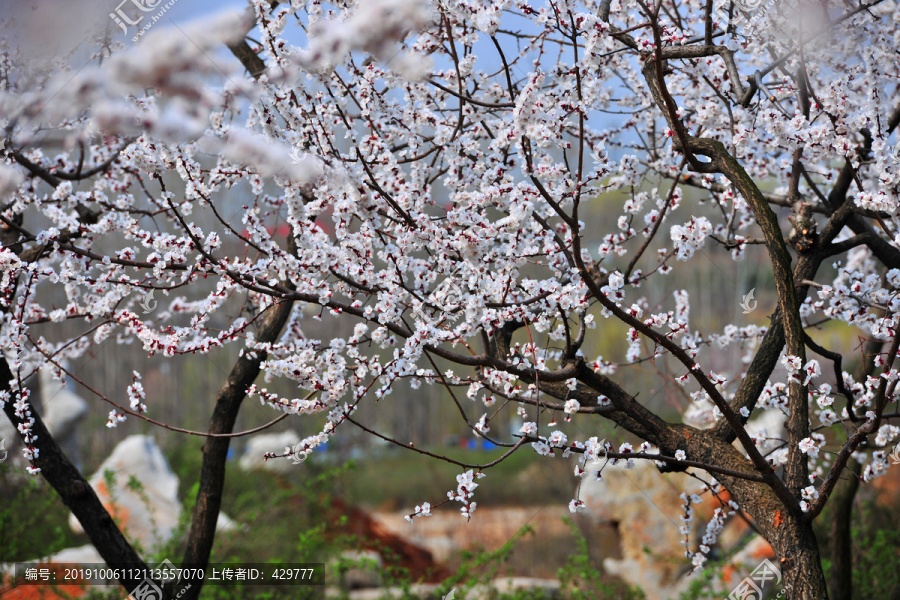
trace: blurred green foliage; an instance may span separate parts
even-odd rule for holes
[[[55,553],[66,548],[87,543],[87,536],[74,534],[68,526],[69,512],[56,493],[42,477],[27,475],[21,470],[5,464],[0,464],[0,543],[0,563],[23,561]]]

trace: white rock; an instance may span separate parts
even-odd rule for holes
[[[648,600],[663,600],[677,597],[689,585],[682,566],[684,559],[679,528],[682,511],[680,493],[698,486],[684,473],[660,474],[653,462],[637,460],[632,470],[622,469],[623,461],[616,465],[608,464],[603,471],[603,481],[598,482],[590,475],[583,479],[580,496],[587,506],[583,513],[597,522],[616,522],[621,540],[622,559],[607,558],[602,562],[605,570],[642,589]],[[588,469],[589,474],[597,470],[606,459],[602,459]],[[651,547],[654,553],[652,557],[643,552],[645,547]]]
[[[745,429],[752,435],[761,433],[768,439],[762,444],[758,446],[762,453],[779,445],[786,437],[785,425],[788,417],[778,409],[768,409],[754,416],[753,419],[747,422]],[[743,447],[737,439],[733,444],[743,452]]]
[[[65,438],[73,437],[76,425],[82,420],[87,411],[88,406],[85,400],[67,388],[63,382],[54,379],[51,368],[43,367],[40,372],[40,383],[43,421],[60,446],[65,446]]]
[[[294,430],[288,430],[280,433],[263,434],[252,437],[248,442],[239,461],[240,467],[245,470],[262,470],[285,473],[297,467],[291,458],[280,458],[265,460],[264,456],[267,452],[272,453],[283,454],[286,447],[294,448],[302,440]]]
[[[235,531],[241,528],[241,525],[223,513],[220,512],[218,516],[216,528],[217,532],[228,532]]]
[[[146,549],[166,543],[177,524],[181,506],[177,498],[178,478],[171,470],[154,439],[146,435],[134,435],[126,438],[118,444],[112,453],[101,465],[89,481],[113,518],[117,519],[128,537],[138,540]],[[82,533],[83,529],[75,516],[70,515],[70,525],[75,533]],[[112,489],[108,488],[104,473],[110,469],[115,475]],[[142,485],[142,492],[130,489],[128,483],[132,476]]]
[[[60,382],[53,380],[45,370],[41,370],[41,380],[42,418],[49,431],[61,449],[73,464],[81,468],[81,456],[79,426],[87,413],[88,405],[82,398],[68,389]],[[51,386],[48,392],[43,391]]]
[[[179,481],[153,438],[146,435],[132,435],[121,441],[89,480],[101,500],[114,519],[118,519],[127,536],[140,542],[145,549],[151,550],[168,542],[177,525],[182,506],[177,496]],[[239,525],[220,512],[217,522],[217,531],[229,531],[236,529]],[[69,524],[75,533],[82,533],[83,529],[75,516],[70,514]],[[104,474],[107,469],[115,473],[112,491],[108,488]],[[131,490],[128,485],[132,475],[141,485],[141,491]]]
[[[50,556],[48,562],[57,563],[86,564],[104,564],[105,562],[93,545],[88,544],[83,546],[68,548]]]

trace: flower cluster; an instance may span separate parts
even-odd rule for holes
[[[740,12],[710,43],[705,4],[696,1],[648,16],[640,3],[396,0],[273,3],[253,0],[253,19],[230,13],[179,29],[156,27],[134,47],[105,42],[85,68],[34,69],[4,41],[0,96],[3,151],[0,162],[0,340],[12,371],[25,379],[51,356],[78,360],[107,340],[137,348],[152,362],[204,356],[231,346],[246,373],[258,368],[264,381],[240,390],[281,416],[318,419],[314,432],[281,456],[312,452],[355,423],[375,431],[353,415],[362,408],[379,417],[395,399],[453,399],[468,428],[483,437],[506,432],[506,417],[521,417],[520,436],[543,458],[582,454],[574,476],[600,478],[608,462],[632,469],[654,444],[676,447],[675,461],[699,461],[690,436],[738,415],[742,447],[779,467],[801,452],[815,475],[825,474],[827,443],[849,440],[860,426],[882,447],[899,437],[884,408],[896,401],[897,355],[889,350],[900,330],[900,161],[896,158],[897,4],[885,2],[817,24],[840,29],[840,35],[791,37],[798,23],[775,23],[777,11]],[[775,263],[778,278],[801,263],[805,279],[758,290],[759,304],[799,311],[771,320],[737,314],[737,300],[749,290],[735,289],[734,318],[712,318],[697,273],[708,271],[707,259],[728,278],[738,263]],[[782,340],[797,318],[814,349],[817,325],[827,322],[850,338],[871,340],[872,368],[861,376],[842,371],[830,346],[810,360]],[[106,427],[144,416],[153,394],[135,371],[122,406],[115,391]],[[684,424],[652,416],[644,377],[620,377],[652,368],[669,387]],[[26,390],[13,380],[0,389],[0,403],[13,402],[30,462],[40,457]],[[640,447],[583,436],[569,421],[601,417],[647,440]],[[448,495],[471,518],[479,474],[469,470]],[[868,482],[889,467],[882,451],[856,449]],[[692,562],[702,566],[727,514],[717,511]],[[783,420],[809,405],[810,431],[786,433]],[[793,225],[806,231],[806,249],[785,232]],[[695,496],[686,497],[682,531],[690,526]],[[802,489],[804,507],[815,506],[819,487]],[[659,56],[667,66],[648,80],[645,68]],[[657,104],[659,77],[675,106]],[[237,61],[218,61],[223,47],[236,49]],[[787,208],[799,195],[804,201],[787,222]],[[433,506],[425,501],[412,516],[429,516]],[[444,386],[450,393],[425,395],[426,386]]]
[[[476,474],[472,469],[457,476],[457,489],[455,493],[451,491],[447,492],[448,500],[456,501],[462,504],[460,510],[463,517],[470,519],[475,510],[477,503],[470,500],[474,495],[474,490],[480,485],[473,481],[477,478],[482,478],[486,475],[480,471]],[[420,516],[419,509],[417,506],[416,516]],[[425,506],[429,506],[426,502]]]

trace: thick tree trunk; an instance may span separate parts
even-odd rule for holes
[[[227,454],[231,438],[226,436],[233,432],[234,425],[247,389],[253,383],[260,371],[260,365],[267,356],[266,352],[256,351],[252,358],[246,352],[235,364],[217,396],[216,405],[207,431],[214,434],[226,434],[225,437],[208,437],[204,446],[199,488],[186,550],[183,557],[183,563],[195,567],[206,566],[211,552],[224,489]],[[293,301],[284,301],[270,308],[256,336],[257,340],[264,343],[275,342],[289,317],[293,306]],[[202,588],[202,581],[192,585],[181,598],[185,600],[196,600]],[[173,584],[171,590],[175,590],[181,584]]]
[[[830,499],[833,509],[831,528],[832,558],[832,567],[830,577],[830,587],[832,600],[852,600],[852,547],[851,532],[852,504],[859,486],[859,478],[850,476],[846,481],[839,483]],[[849,470],[858,474],[860,470],[860,464],[852,459],[848,464]]]
[[[785,594],[780,597],[790,600],[828,600],[828,591],[820,560],[819,547],[810,522],[797,506],[792,510],[785,509],[785,503],[767,483],[736,478],[726,474],[718,474],[717,478],[726,488],[738,504],[754,521],[761,534],[771,544],[776,556],[775,565],[781,572]],[[717,437],[712,429],[692,434],[688,446],[689,456],[737,471],[750,471],[752,466],[738,449]]]
[[[828,591],[822,567],[818,544],[811,523],[800,515],[785,514],[783,524],[778,528],[783,528],[783,534],[776,539],[772,545],[778,559],[777,566],[782,570],[782,583],[786,592],[784,597],[790,600],[828,600]]]

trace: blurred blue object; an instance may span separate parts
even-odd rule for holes
[[[477,440],[473,439],[469,439],[471,440],[468,440],[468,448],[471,449],[477,449],[478,444]]]
[[[486,450],[492,449],[498,447],[493,443],[488,440],[482,440],[481,447]]]

